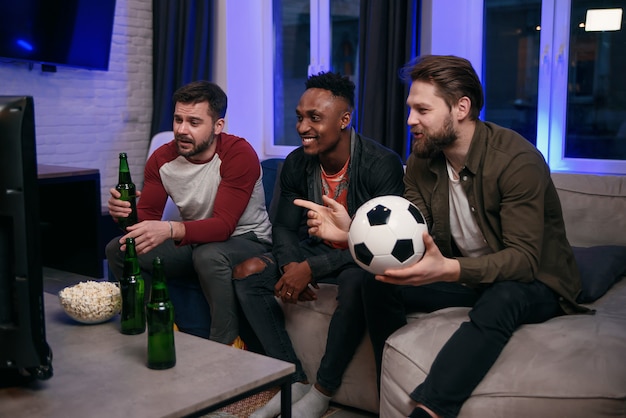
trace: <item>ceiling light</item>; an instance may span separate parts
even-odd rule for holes
[[[594,31],[617,31],[621,30],[621,25],[623,9],[621,8],[614,8],[612,9],[588,9],[586,13],[585,31],[589,32]]]

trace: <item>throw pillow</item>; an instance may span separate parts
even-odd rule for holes
[[[605,294],[612,285],[621,277],[626,274],[626,246],[595,246],[593,247],[572,247],[575,259],[579,268],[582,284],[582,290],[577,300],[580,303],[589,303],[593,302]]]

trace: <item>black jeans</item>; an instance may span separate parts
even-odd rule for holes
[[[362,301],[362,283],[374,277],[355,265],[348,265],[330,276],[318,279],[318,283],[330,283],[338,285],[337,307],[332,316],[328,332],[325,352],[317,372],[317,382],[324,388],[332,392],[336,391],[341,384],[343,375],[365,334],[365,320]],[[261,257],[266,265],[264,270],[242,279],[234,279],[234,285],[241,307],[262,345],[266,355],[295,364],[296,368],[293,382],[308,380],[301,363],[296,354],[289,336],[286,330],[284,314],[274,295],[274,286],[280,278],[280,273],[275,259],[270,252]],[[305,257],[313,256],[330,251],[329,247],[323,245],[309,246],[306,240],[300,244]],[[322,338],[322,336],[312,336],[312,338]]]
[[[429,312],[446,307],[457,306],[473,306],[469,314],[470,320],[462,324],[446,343],[436,357],[426,379],[409,395],[412,399],[423,404],[444,417],[456,417],[462,405],[489,370],[516,329],[523,324],[540,323],[563,313],[558,302],[558,296],[538,279],[528,283],[513,281],[502,281],[475,290],[456,283],[438,283],[421,287],[396,286],[369,279],[363,286],[364,300],[367,323],[375,353],[379,383],[383,350],[386,339],[396,330],[406,324],[406,312],[416,311]]]

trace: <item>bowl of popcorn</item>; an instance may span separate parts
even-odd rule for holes
[[[121,296],[119,287],[114,282],[100,281],[85,281],[72,286],[67,287],[62,290],[58,294],[61,306],[68,315],[73,319],[84,324],[98,324],[109,320],[121,311]]]

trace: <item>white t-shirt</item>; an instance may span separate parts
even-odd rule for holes
[[[449,178],[450,225],[453,238],[462,255],[466,257],[476,257],[488,254],[492,252],[479,228],[460,180],[456,174],[448,161],[446,162]]]

